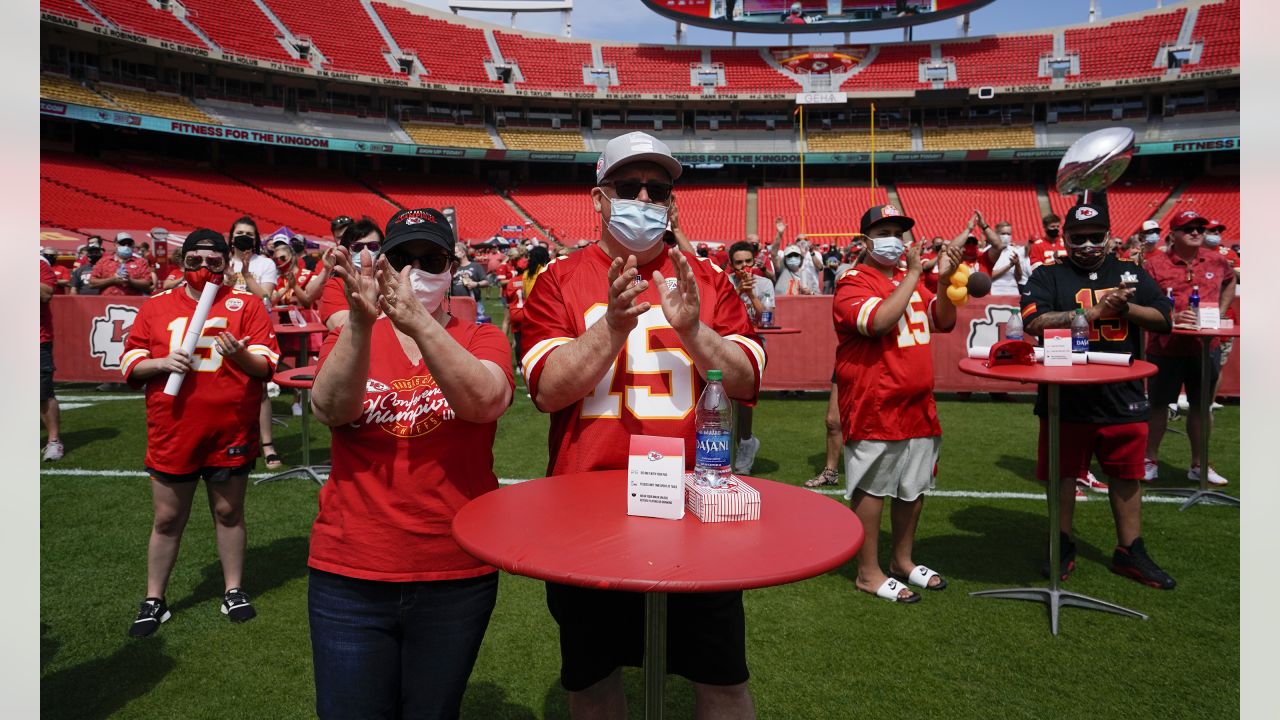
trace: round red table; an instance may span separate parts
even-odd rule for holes
[[[1156,493],[1187,497],[1186,501],[1179,507],[1181,511],[1201,502],[1239,507],[1241,502],[1237,497],[1209,489],[1208,481],[1209,455],[1209,440],[1211,428],[1211,407],[1214,397],[1214,390],[1210,382],[1211,347],[1215,339],[1240,337],[1240,329],[1237,324],[1231,327],[1214,329],[1194,329],[1174,326],[1172,334],[1199,338],[1201,348],[1201,379],[1200,418],[1201,474],[1200,485],[1198,489],[1176,488],[1166,488],[1152,489]]]
[[[769,327],[755,327],[755,333],[762,335],[783,335],[798,334],[802,332],[800,328],[793,327],[771,326]]]
[[[310,413],[309,392],[313,385],[317,366],[305,366],[279,372],[274,375],[273,381],[283,387],[300,389],[302,451],[303,465],[255,481],[256,484],[295,477],[305,477],[320,485],[324,484],[330,470],[330,465],[310,465],[309,418]]]
[[[1158,371],[1154,364],[1138,360],[1127,366],[1093,364],[1047,367],[1039,363],[1032,365],[1001,365],[989,368],[985,359],[965,358],[959,361],[959,369],[966,374],[994,379],[1046,385],[1048,438],[1049,564],[1050,575],[1048,588],[1031,587],[972,592],[972,596],[1028,600],[1045,603],[1049,609],[1052,635],[1058,635],[1059,607],[1071,606],[1104,611],[1146,619],[1147,615],[1114,604],[1060,588],[1060,536],[1060,390],[1062,385],[1094,385],[1144,379],[1153,375]]]
[[[847,562],[862,545],[863,528],[849,507],[802,488],[757,478],[745,478],[761,495],[761,520],[704,524],[690,512],[681,521],[628,516],[625,469],[549,477],[508,486],[473,500],[454,517],[453,534],[460,546],[478,559],[511,573],[582,587],[646,593],[645,716],[661,717],[666,657],[666,593],[741,590],[784,584],[823,574]]]

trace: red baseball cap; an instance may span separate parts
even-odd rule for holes
[[[1187,210],[1180,213],[1175,216],[1171,224],[1171,229],[1176,229],[1193,225],[1208,225],[1209,221],[1205,218],[1194,211]]]
[[[1209,219],[1207,229],[1213,231],[1225,231],[1228,227],[1223,223],[1216,219]]]

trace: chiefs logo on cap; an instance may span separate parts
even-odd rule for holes
[[[1075,218],[1078,220],[1083,220],[1092,218],[1098,215],[1098,211],[1090,207],[1082,206],[1075,209]]]
[[[887,205],[882,207],[882,216],[896,216],[900,214],[895,207],[891,205]]]
[[[604,154],[602,153],[597,160],[596,169],[597,174],[600,172],[604,164]]]
[[[412,225],[419,224],[424,222],[423,218],[416,216],[410,216],[403,219],[403,222],[407,225]]]

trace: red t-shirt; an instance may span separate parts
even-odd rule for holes
[[[1221,245],[1217,247],[1217,252],[1228,259],[1232,263],[1233,268],[1238,269],[1240,268],[1240,256],[1233,250],[1227,247]]]
[[[665,251],[640,270],[640,276],[651,283],[635,302],[651,302],[652,308],[640,316],[616,360],[589,395],[552,414],[549,447],[548,475],[626,467],[630,436],[636,433],[685,439],[687,468],[694,463],[694,405],[706,384],[663,315],[657,290],[650,281],[655,269],[673,281],[676,273]],[[563,259],[552,261],[539,276],[525,307],[522,368],[531,393],[536,398],[541,372],[556,355],[556,349],[582,335],[590,325],[603,319],[607,305],[607,277],[611,260],[597,244]],[[754,402],[765,365],[765,353],[727,276],[712,262],[686,253],[700,291],[701,321],[718,334],[738,344],[753,367],[756,382],[749,402]]]
[[[495,278],[497,279],[501,288],[505,289],[509,283],[517,274],[515,269],[511,263],[507,262],[501,262],[494,271]]]
[[[327,325],[329,319],[334,313],[349,310],[349,308],[345,294],[345,284],[338,276],[330,276],[324,284],[320,300],[319,311],[321,321]]]
[[[295,271],[296,284],[298,288],[305,288],[313,276],[311,272],[305,269],[299,269]],[[288,277],[282,274],[278,276],[275,287],[276,292],[290,288],[290,283]],[[289,292],[279,298],[276,304],[298,304],[294,292]]]
[[[49,302],[40,302],[40,343],[51,342],[53,338],[52,325],[52,317]],[[56,293],[56,287],[57,278],[52,268],[48,262],[42,259],[38,259],[40,267],[40,284],[49,286],[54,288]]]
[[[1043,264],[1054,264],[1068,255],[1064,240],[1060,237],[1055,240],[1037,239],[1028,243],[1027,256],[1032,270]]]
[[[332,428],[331,473],[319,496],[319,512],[312,529],[308,565],[317,569],[359,579],[400,582],[470,578],[495,571],[464,552],[453,539],[451,525],[454,515],[472,499],[497,488],[492,449],[498,422],[472,423],[457,418],[423,359],[411,364],[389,319],[377,319],[372,330],[370,360],[363,413],[355,422]],[[505,370],[507,383],[514,389],[509,344],[501,330],[490,324],[479,325],[451,318],[444,330],[474,357],[494,363]],[[341,334],[341,327],[326,337],[319,360],[319,375]]]
[[[501,288],[503,297],[506,298],[510,324],[514,332],[523,332],[525,297],[524,285],[522,276],[511,275],[508,279],[508,283]]]
[[[1202,247],[1189,264],[1170,250],[1153,253],[1148,255],[1143,267],[1152,277],[1163,291],[1172,288],[1174,292],[1174,315],[1189,308],[1190,296],[1193,286],[1198,286],[1201,303],[1217,303],[1224,288],[1234,280],[1234,270],[1229,259],[1215,250]],[[1194,337],[1168,334],[1148,333],[1147,353],[1159,356],[1194,356],[1200,353],[1200,341]],[[1226,314],[1227,308],[1220,308],[1220,312]]]
[[[54,287],[54,295],[64,295],[68,293],[68,287],[71,277],[71,270],[65,266],[60,264],[55,264],[50,267],[57,281]]]
[[[894,441],[942,435],[933,395],[934,375],[930,337],[934,314],[934,296],[921,281],[898,323],[897,330],[880,337],[871,336],[872,324],[880,305],[895,289],[905,273],[895,271],[895,280],[891,281],[875,270],[853,269],[838,279],[833,304],[833,316],[838,342],[836,357],[836,382],[843,435],[846,442],[860,440]]]
[[[104,255],[94,266],[90,276],[91,280],[114,277],[122,263],[116,255]],[[150,278],[151,274],[150,264],[143,258],[135,256],[123,263],[129,278],[136,280],[142,280]],[[101,295],[143,295],[144,292],[129,285],[111,285],[101,289]]]
[[[263,379],[251,377],[215,350],[215,338],[223,330],[240,338],[249,337],[248,351],[266,358],[273,373],[279,358],[279,350],[268,314],[261,300],[252,294],[223,286],[214,300],[194,353],[196,365],[187,375],[176,398],[163,393],[169,374],[163,372],[145,381],[148,439],[145,466],[173,474],[191,473],[202,467],[237,467],[255,459],[258,454],[258,415],[264,386]],[[141,307],[128,334],[120,362],[123,375],[128,380],[139,363],[147,359],[165,357],[180,346],[198,302],[189,295],[185,284],[149,298]]]

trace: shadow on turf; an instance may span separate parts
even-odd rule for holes
[[[1039,570],[1047,552],[1047,519],[1041,514],[980,505],[959,509],[947,516],[947,522],[961,533],[917,537],[913,551],[914,560],[936,570],[946,578],[981,584],[1004,585],[1033,585],[1044,582]],[[1078,558],[1105,564],[1110,561],[1110,552],[1104,553],[1097,547],[1076,537]],[[887,523],[878,536],[882,567],[887,569],[891,539]],[[857,560],[851,560],[836,571],[852,583],[857,579]]]
[[[692,718],[695,700],[692,683],[679,675],[669,674],[664,684],[665,700],[664,705],[666,718]],[[628,716],[635,717],[644,715],[644,677],[642,668],[623,668],[623,684],[628,706]],[[568,694],[557,680],[551,684],[545,695],[542,717],[552,720],[569,720]],[[486,715],[476,717],[532,717],[532,715]],[[469,685],[468,697],[472,691]]]
[[[51,718],[96,718],[109,717],[135,699],[151,691],[176,666],[176,661],[164,654],[162,638],[150,638],[144,641],[129,641],[108,657],[97,659],[44,676],[41,681],[41,716]]]
[[[96,442],[105,442],[117,438],[120,434],[120,429],[113,427],[96,428],[65,431],[61,432],[61,439],[68,451],[83,449]]]
[[[464,718],[481,718],[499,720],[532,720],[537,717],[531,710],[509,701],[507,691],[489,681],[478,683],[468,683],[460,715]]]
[[[251,546],[246,550],[245,567],[245,590],[250,593],[251,598],[261,595],[307,573],[308,537],[289,537],[277,539],[268,545],[257,547]],[[188,595],[171,604],[170,609],[175,613],[212,600],[221,600],[225,590],[221,564],[216,558],[202,569],[202,580]]]

